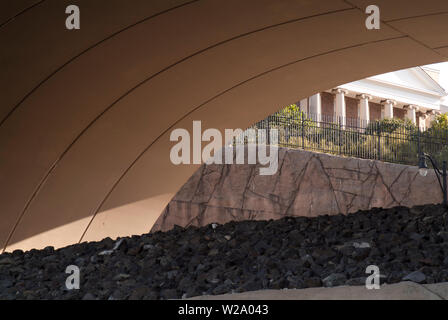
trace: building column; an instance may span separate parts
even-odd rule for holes
[[[317,93],[309,98],[309,115],[313,121],[321,121],[321,97],[320,93]]]
[[[361,121],[361,127],[366,127],[368,124],[370,120],[370,115],[369,100],[372,99],[372,96],[365,94],[360,94],[356,96],[359,100],[359,117]]]
[[[425,131],[426,129],[426,124],[427,114],[425,113],[419,113],[419,127],[420,131]]]
[[[396,101],[389,99],[385,99],[387,100],[382,100],[381,103],[383,105],[383,109],[384,111],[382,114],[382,119],[393,119],[393,109],[396,104]]]
[[[336,96],[335,97],[335,102],[334,111],[336,116],[336,120],[343,126],[345,126],[346,122],[346,109],[345,96],[348,92],[347,90],[339,88],[337,88],[332,90],[332,94],[333,92]]]
[[[308,113],[308,98],[306,98],[301,100],[300,99],[299,105],[301,113],[302,112]]]
[[[410,120],[412,123],[412,124],[416,125],[416,111],[418,111],[418,107],[414,105],[407,105],[403,107],[406,111],[406,119]]]
[[[437,110],[430,110],[426,112],[426,113],[430,119],[430,123],[431,122],[435,120],[437,116],[441,114],[441,112]]]

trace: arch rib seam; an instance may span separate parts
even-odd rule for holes
[[[0,23],[0,29],[2,28],[15,19],[26,12],[41,4],[47,0],[41,0],[37,2],[24,9],[18,13],[4,21],[3,23]]]

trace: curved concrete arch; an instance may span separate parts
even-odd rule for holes
[[[40,190],[42,183],[46,181],[49,173],[65,153],[64,146],[70,146],[91,123],[120,98],[124,94],[142,82],[163,70],[201,51],[239,36],[275,25],[298,19],[325,13],[330,10],[348,9],[345,4],[330,5],[326,8],[316,8],[306,3],[298,7],[296,0],[289,0],[282,3],[281,7],[292,12],[286,15],[272,10],[271,1],[242,1],[232,0],[217,8],[213,3],[200,1],[195,3],[199,8],[190,5],[151,20],[127,30],[88,51],[47,80],[43,86],[25,101],[12,117],[0,127],[0,143],[13,143],[3,156],[12,158],[10,166],[6,164],[0,168],[13,179],[14,172],[20,172],[27,177],[28,186],[23,184],[0,196],[8,199],[21,196],[17,201],[0,202],[5,204],[4,211],[15,214],[9,222],[5,220],[4,229],[8,228],[11,223],[18,224],[29,203]],[[211,21],[201,37],[196,36],[203,28],[200,23],[191,24],[191,21],[201,21],[207,18]],[[224,22],[232,18],[236,7],[243,15],[229,27]],[[90,94],[91,84],[84,81],[85,76],[97,85],[95,98]],[[51,104],[46,104],[37,109],[32,107],[50,99]],[[153,40],[151,44],[143,46],[144,40],[150,36]],[[255,18],[248,20],[243,17],[255,14]],[[32,157],[43,153],[43,160]],[[28,127],[26,134],[20,131],[22,127]],[[24,163],[16,162],[17,157],[24,159]],[[183,39],[182,43],[175,43],[178,38]],[[160,38],[160,30],[166,30]],[[82,114],[78,107],[83,104]],[[259,4],[254,11],[254,3]],[[80,217],[76,214],[73,221]],[[40,131],[43,125],[46,131]],[[1,135],[1,131],[10,133]],[[329,4],[333,0],[326,0]]]
[[[192,120],[202,120],[205,127],[226,128],[246,127],[284,105],[323,89],[375,74],[412,66],[443,61],[448,39],[429,39],[402,22],[415,20],[413,12],[407,11],[408,16],[401,16],[389,9],[391,23],[384,23],[379,31],[365,30],[362,1],[352,1],[358,8],[346,1],[324,1],[319,3],[297,0],[285,1],[264,0],[256,10],[245,2],[215,1],[195,3],[121,33],[82,55],[48,80],[31,95],[0,130],[0,175],[10,188],[1,195],[0,207],[5,223],[1,227],[0,236],[10,235],[7,249],[41,247],[50,244],[60,246],[83,240],[96,240],[105,237],[147,232],[170,198],[197,166],[173,166],[169,161],[169,128],[180,127],[190,128]],[[149,50],[149,46],[138,46],[138,32],[142,37],[150,35],[164,46],[159,51]],[[186,22],[181,31],[190,36],[185,38],[173,33],[172,26],[180,26],[179,19]],[[182,51],[177,56],[178,63],[166,70],[167,60],[177,61],[171,51],[174,47]],[[140,86],[135,86],[152,74],[150,70],[165,70]],[[439,1],[433,1],[440,11],[448,6]],[[156,28],[156,21],[164,20],[165,28]],[[378,1],[380,6],[392,8],[389,2]],[[57,110],[64,100],[69,108]],[[429,23],[419,15],[419,25]],[[51,107],[46,109],[44,101],[52,101]],[[230,22],[231,14],[239,17]],[[196,17],[193,23],[185,17]],[[212,20],[214,12],[218,21]],[[192,27],[196,30],[192,38]]]
[[[65,9],[71,2],[54,0],[41,0],[28,6],[14,17],[9,19],[8,25],[0,29],[0,42],[10,44],[11,50],[0,51],[0,59],[8,62],[3,69],[0,75],[0,91],[9,92],[0,108],[0,126],[24,100],[50,78],[66,65],[104,41],[137,24],[169,11],[199,0],[157,0],[153,1],[137,0],[132,1],[135,8],[127,16],[122,13],[129,7],[125,2],[117,0],[111,1],[104,0],[94,1],[77,1],[78,5],[83,7],[83,27],[75,34],[65,29]],[[6,12],[10,11],[15,12],[21,9],[30,0],[8,2],[5,6]],[[20,82],[16,81],[19,76],[16,72],[17,68],[32,69],[32,73]],[[40,51],[44,51],[45,55],[40,56],[37,66],[33,61],[35,54]],[[105,7],[112,7],[108,15],[101,14]],[[22,33],[24,26],[28,29],[26,33]],[[22,53],[18,55],[14,54],[17,50]],[[88,22],[84,27],[84,21]],[[83,32],[86,28],[89,32]]]

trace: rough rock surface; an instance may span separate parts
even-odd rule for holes
[[[448,281],[448,210],[437,204],[410,208],[398,207],[387,209],[373,209],[348,215],[324,215],[317,217],[286,217],[279,220],[230,222],[223,225],[212,224],[199,228],[191,226],[187,228],[176,227],[167,232],[158,232],[114,240],[107,238],[99,242],[83,243],[55,250],[51,247],[26,252],[16,251],[0,255],[0,299],[167,299],[250,291],[261,289],[299,288],[346,285],[361,285],[365,282],[367,265],[377,265],[380,270],[382,283],[397,283],[405,279],[419,283],[436,283]],[[68,275],[64,272],[69,264],[80,267],[80,290],[66,290],[65,283]]]
[[[177,225],[184,227],[192,225],[203,226],[213,222],[224,223],[231,221],[278,219],[287,216],[306,216],[310,217],[327,214],[351,213],[376,207],[387,208],[398,206],[411,207],[417,205],[441,203],[442,196],[436,177],[431,170],[426,177],[419,176],[417,167],[355,158],[348,158],[319,153],[280,148],[278,170],[274,176],[260,176],[258,165],[203,165],[188,181],[175,196],[153,226],[152,231],[166,231]]]

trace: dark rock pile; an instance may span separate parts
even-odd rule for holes
[[[265,289],[300,288],[347,285],[364,285],[366,276],[366,266],[376,265],[380,268],[382,283],[394,283],[407,280],[423,283],[448,282],[448,231],[447,227],[448,211],[440,206],[430,205],[411,208],[374,209],[348,215],[288,218],[275,221],[254,221],[232,222],[222,225],[213,224],[202,228],[189,227],[185,229],[177,227],[170,231],[123,238],[116,241],[107,238],[99,242],[83,243],[56,250],[50,247],[41,250],[17,251],[0,255],[0,299],[166,299],[188,297],[204,294],[218,294]],[[80,267],[80,290],[66,290],[65,280],[69,275],[64,272],[69,264]]]

